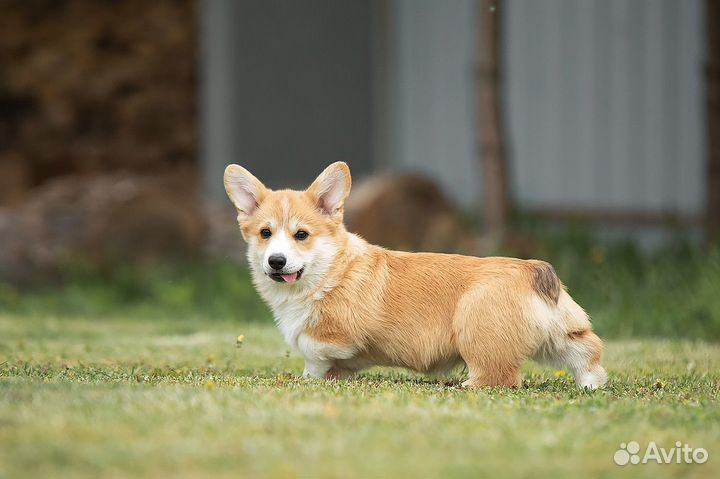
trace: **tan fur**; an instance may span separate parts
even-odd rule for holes
[[[400,366],[426,373],[443,373],[464,362],[469,372],[468,386],[516,386],[520,384],[520,365],[529,358],[570,368],[578,382],[595,387],[604,385],[605,373],[601,366],[602,342],[592,331],[589,318],[565,291],[552,266],[542,261],[492,257],[484,258],[455,255],[391,251],[370,244],[347,232],[342,222],[342,205],[350,187],[350,175],[345,164],[333,164],[305,191],[273,191],[260,187],[257,207],[250,214],[238,215],[243,236],[262,251],[260,230],[271,225],[290,234],[299,228],[309,232],[309,239],[296,244],[300,253],[316,248],[320,239],[333,245],[337,251],[328,270],[318,279],[299,280],[297,284],[265,284],[269,280],[255,267],[252,272],[258,289],[274,310],[279,311],[275,294],[308,305],[308,317],[303,320],[300,337],[322,353],[305,352],[308,364],[317,362],[317,369],[327,378],[348,378],[356,371],[374,365]],[[317,186],[323,175],[344,175],[347,190],[337,209],[329,211]]]

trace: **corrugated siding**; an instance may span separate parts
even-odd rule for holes
[[[480,180],[479,163],[476,155],[473,65],[475,48],[475,0],[397,0],[394,4],[393,20],[396,37],[397,63],[395,85],[396,95],[395,106],[400,111],[395,117],[399,123],[394,129],[399,137],[395,138],[397,157],[388,160],[397,167],[423,171],[439,179],[447,192],[466,205],[477,200]]]
[[[440,180],[446,191],[466,206],[480,201],[481,170],[478,159],[474,70],[476,60],[477,4],[475,0],[396,0],[381,5],[388,25],[389,68],[373,81],[387,84],[374,91],[374,127],[385,126],[383,136],[375,133],[369,146],[368,117],[370,70],[365,33],[350,36],[345,49],[335,48],[339,36],[337,17],[357,26],[369,21],[369,13],[349,18],[347,10],[331,1],[321,4],[338,11],[332,17],[304,7],[282,15],[284,35],[267,37],[267,32],[246,18],[253,30],[232,28],[249,5],[266,5],[258,2],[212,2],[227,10],[207,9],[206,44],[204,93],[205,151],[210,177],[217,187],[218,170],[230,157],[287,180],[265,163],[286,161],[296,176],[314,169],[306,166],[347,157],[368,165],[370,152],[385,152],[376,162],[426,172]],[[702,211],[704,194],[705,135],[703,85],[703,0],[506,0],[504,68],[506,113],[513,194],[520,206],[646,210],[696,214]],[[308,58],[334,68],[312,68],[287,45],[298,46],[289,25],[301,32]],[[317,37],[317,25],[332,26],[325,37]],[[313,52],[336,52],[329,62]],[[253,33],[261,43],[239,41]],[[286,72],[303,72],[304,83]],[[286,10],[285,4],[271,2],[274,9]],[[349,107],[346,90],[355,93]],[[269,126],[258,122],[259,112]],[[308,111],[318,113],[308,120]]]
[[[504,22],[506,37],[506,98],[515,196],[521,205],[532,207],[611,208],[698,214],[703,208],[705,149],[703,82],[703,14],[701,0],[508,0]]]
[[[371,150],[370,11],[369,3],[352,0],[274,1],[244,0],[214,0],[202,2],[202,73],[200,80],[202,127],[202,150],[205,190],[211,198],[226,202],[222,181],[223,170],[229,162],[240,163],[273,187],[305,187],[328,164],[341,159],[349,162],[355,174],[360,175],[369,171]]]

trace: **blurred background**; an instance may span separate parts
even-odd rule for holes
[[[243,260],[244,247],[222,185],[222,171],[228,163],[240,163],[272,187],[304,187],[331,161],[348,161],[355,181],[345,216],[350,230],[392,248],[545,258],[553,262],[570,289],[589,310],[600,333],[612,336],[679,336],[720,340],[720,254],[717,247],[720,211],[720,5],[714,0],[449,0],[153,0],[4,0],[0,5],[0,311],[55,315],[232,317],[269,320],[269,313],[254,295]]]

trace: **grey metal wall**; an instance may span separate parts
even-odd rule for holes
[[[507,35],[505,76],[507,80],[506,101],[512,151],[514,192],[521,205],[532,207],[592,208],[628,209],[696,214],[702,210],[704,190],[705,140],[703,109],[703,13],[701,0],[509,0],[504,23]]]
[[[481,175],[478,159],[474,74],[478,15],[476,0],[314,0],[309,2],[246,0],[205,0],[203,6],[202,116],[207,189],[222,197],[220,178],[225,163],[240,162],[277,185],[307,182],[326,162],[349,158],[357,176],[370,169],[414,169],[433,175],[455,199],[466,206],[479,203]],[[521,207],[632,210],[697,214],[703,208],[705,149],[703,82],[703,0],[507,0],[503,18],[505,38],[505,99],[513,195]]]
[[[342,160],[349,162],[355,173],[367,172],[370,167],[371,80],[370,69],[370,3],[351,0],[309,0],[301,2],[285,0],[204,0],[202,6],[201,103],[202,156],[206,191],[209,197],[225,201],[221,174],[228,163],[240,163],[273,187],[302,186],[307,184],[331,162]]]
[[[386,81],[391,84],[392,93],[387,95],[388,102],[379,109],[381,115],[392,118],[393,124],[382,123],[394,133],[387,141],[393,144],[385,149],[392,154],[380,160],[396,169],[416,170],[424,172],[438,179],[444,188],[454,199],[467,206],[476,202],[479,198],[480,170],[477,154],[473,71],[476,37],[475,0],[395,0],[387,10],[390,46],[383,45],[394,54],[388,61],[394,64]],[[383,106],[398,111],[383,111]]]
[[[703,207],[705,150],[703,106],[703,16],[701,0],[507,0],[503,20],[505,40],[504,86],[513,196],[521,207],[536,208],[639,210],[697,215]],[[456,199],[468,206],[480,198],[480,174],[477,153],[473,71],[476,59],[477,2],[470,0],[395,0],[393,9],[396,37],[395,107],[400,110],[396,117],[396,156],[390,163],[435,174]]]

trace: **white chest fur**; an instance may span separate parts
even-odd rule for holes
[[[269,288],[259,288],[262,295],[272,309],[275,321],[286,342],[294,351],[299,353],[305,358],[306,364],[305,374],[315,377],[323,377],[334,361],[338,359],[350,359],[356,354],[356,348],[351,346],[345,347],[318,341],[305,334],[306,325],[314,318],[316,300],[300,294],[289,294],[288,288],[273,288],[271,284]]]
[[[295,286],[275,283],[268,279],[257,264],[251,261],[251,266],[253,281],[259,294],[272,310],[274,320],[283,335],[286,342],[294,351],[298,352],[298,337],[302,332],[312,316],[315,302]]]
[[[305,328],[312,315],[312,306],[311,302],[300,302],[287,301],[273,306],[274,319],[286,342],[290,347],[297,351],[298,349],[298,338]]]

